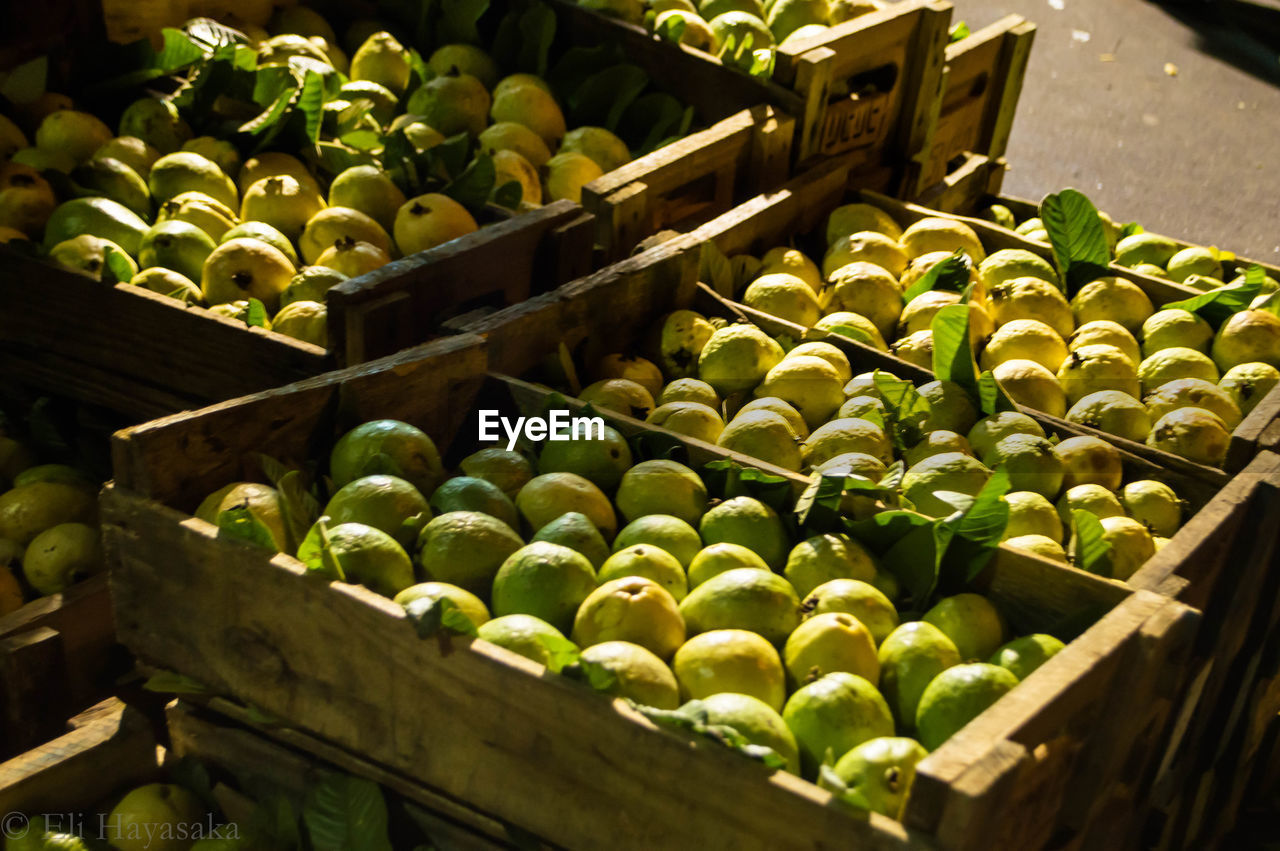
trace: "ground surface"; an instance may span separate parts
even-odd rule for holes
[[[1144,0],[954,0],[954,20],[966,20],[974,30],[1015,12],[1039,26],[1007,156],[1011,169],[1004,183],[1005,192],[1035,200],[1059,188],[1075,185],[1118,221],[1137,221],[1152,230],[1271,262],[1280,262],[1280,42],[1280,1],[1260,0],[1247,4],[1200,0],[1169,8]]]

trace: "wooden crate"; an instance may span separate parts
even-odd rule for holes
[[[1006,150],[1035,34],[1035,26],[1018,15],[1011,15],[947,46],[945,74],[941,102],[927,160],[919,171],[916,185],[903,193],[903,197],[913,197],[944,178],[953,159],[968,153],[975,153],[994,158],[1002,157]]]
[[[1002,228],[993,228],[983,221],[895,200],[869,190],[849,191],[850,176],[845,162],[833,160],[794,179],[779,191],[755,198],[682,237],[691,251],[696,253],[703,242],[712,242],[727,256],[743,253],[759,256],[772,247],[788,244],[808,245],[810,256],[822,257],[823,226],[829,212],[840,204],[861,200],[880,206],[904,225],[928,216],[941,215],[971,224],[989,249],[1016,247],[1040,249],[1039,243],[1026,243]],[[1187,478],[1197,478],[1216,489],[1225,485],[1229,477],[1223,471],[1088,427],[1028,409],[1027,413],[1055,434],[1100,436],[1126,453]],[[864,363],[873,363],[898,375],[924,381],[933,380],[929,371],[842,336],[793,326],[789,333],[830,342]],[[964,168],[965,178],[945,190],[946,205],[959,204],[983,186],[1001,178],[1001,169]],[[1166,283],[1145,286],[1154,303],[1162,303],[1188,295],[1182,288]],[[737,304],[737,308],[755,321],[762,321],[766,315]],[[969,163],[983,163],[981,158],[970,158]]]
[[[0,756],[7,756],[35,746],[62,728],[67,718],[113,692],[116,678],[127,670],[123,650],[116,645],[110,598],[105,574],[79,583],[62,593],[37,599],[0,619],[0,709],[4,718],[0,730]]]
[[[106,286],[97,281],[0,247],[0,375],[13,380],[27,381],[62,396],[99,405],[139,421],[288,382],[323,371],[330,363],[322,348],[258,329],[126,283]]]
[[[728,210],[738,201],[781,185],[789,176],[795,120],[773,107],[762,105],[729,116],[710,127],[657,150],[584,186],[581,203],[596,218],[596,237],[604,262],[619,261],[645,238],[665,228],[677,228],[688,221],[708,218]]]
[[[1129,580],[1136,587],[1167,593],[1203,613],[1203,624],[1190,660],[1191,669],[1177,727],[1155,785],[1157,813],[1148,832],[1159,848],[1204,848],[1216,843],[1230,826],[1252,784],[1254,767],[1264,770],[1269,755],[1262,747],[1280,709],[1280,543],[1274,530],[1274,519],[1280,511],[1280,456],[1264,450],[1197,518]]]
[[[513,839],[502,825],[366,761],[292,730],[254,725],[252,711],[217,698],[205,706],[183,700],[172,701],[164,712],[163,723],[137,708],[111,697],[72,719],[63,733],[0,765],[0,808],[6,814],[61,816],[63,828],[93,839],[100,831],[99,817],[128,789],[147,783],[172,781],[166,769],[178,759],[196,759],[206,768],[213,782],[212,790],[228,819],[249,815],[255,803],[223,780],[254,780],[282,794],[300,811],[307,792],[322,774],[337,771],[374,781],[401,801],[415,805],[415,818],[437,846],[469,850],[513,848]],[[5,829],[20,827],[16,821],[5,821]],[[157,729],[164,734],[164,745],[157,739]]]
[[[158,742],[148,717],[111,697],[70,720],[64,733],[29,751],[0,764],[0,810],[4,813],[69,815],[93,809],[122,789],[156,780],[160,775],[160,756],[157,751]]]
[[[825,847],[838,842],[869,848],[934,847],[930,837],[878,816],[856,821],[832,805],[828,794],[790,775],[770,774],[720,747],[657,729],[621,701],[610,702],[503,649],[464,639],[420,641],[399,607],[359,587],[319,581],[293,560],[223,539],[186,512],[210,489],[245,474],[245,451],[264,451],[289,460],[315,454],[355,419],[389,415],[419,424],[455,455],[474,445],[462,423],[474,400],[495,392],[516,406],[542,400],[545,391],[513,380],[484,376],[485,348],[475,336],[459,336],[381,361],[119,433],[117,481],[103,497],[121,638],[145,660],[186,673],[289,721],[290,725],[558,844],[581,848],[607,835],[624,847]],[[1110,687],[1131,654],[1176,653],[1194,629],[1195,613],[1155,594],[1133,594],[1121,585],[1003,548],[975,585],[1003,606],[1019,629],[1046,628],[1049,622],[1088,614],[1095,623],[1009,697],[921,764],[918,801],[908,822],[932,826],[942,847],[973,847],[995,833],[1027,848],[1043,845],[1077,776],[1096,790],[1120,762],[1091,750],[1106,737],[1090,735],[1098,719],[1117,712],[1157,730],[1168,711],[1164,696]],[[722,450],[687,439],[684,446],[693,465],[726,455]],[[627,417],[609,417],[623,433],[647,428]],[[1148,762],[1119,740],[1132,765]],[[786,473],[797,491],[806,480]]]
[[[568,0],[548,0],[587,42],[621,39],[633,61],[652,56],[653,62],[642,62],[660,82],[685,95],[697,108],[721,109],[741,99],[740,92],[752,92],[756,102],[770,103],[799,120],[794,155],[799,162],[851,151],[858,152],[861,166],[869,170],[891,167],[898,175],[912,162],[924,159],[937,95],[940,90],[952,5],[938,0],[903,0],[883,10],[831,27],[825,34],[778,48],[772,80],[757,80],[726,66],[710,54],[656,38],[642,28],[576,7]]]
[[[343,365],[363,363],[430,340],[437,335],[441,321],[480,307],[501,308],[590,272],[592,261],[593,220],[575,203],[563,200],[489,226],[426,251],[404,258],[331,288],[326,295],[330,348]]]

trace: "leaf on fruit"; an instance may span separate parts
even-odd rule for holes
[[[831,765],[824,762],[820,767],[817,785],[821,788],[831,793],[834,801],[854,817],[868,818],[872,808],[865,795],[859,790],[849,788]]]
[[[321,773],[320,781],[308,791],[302,814],[312,849],[316,851],[391,851],[392,847],[388,834],[388,815],[385,801],[380,787],[372,781],[333,772]]]
[[[1264,279],[1255,275],[1252,280],[1247,272],[1245,280],[1242,284],[1225,285],[1185,300],[1165,304],[1162,309],[1182,309],[1195,313],[1216,328],[1236,313],[1248,309],[1253,300],[1260,294]]]
[[[971,582],[985,567],[995,553],[1007,527],[1009,516],[1009,505],[1003,498],[1012,487],[1007,470],[1001,467],[994,472],[967,510],[958,518],[950,518],[944,521],[955,533],[944,555],[940,571],[942,579],[958,586]]]
[[[212,693],[210,688],[192,677],[170,671],[160,671],[149,677],[143,685],[143,690],[167,694],[184,694],[196,695]]]
[[[245,504],[223,510],[217,517],[218,537],[234,538],[268,550],[277,551],[277,546],[270,531]]]
[[[600,126],[612,131],[616,130],[624,112],[650,83],[648,75],[641,67],[627,63],[620,63],[597,73],[580,84],[567,99],[573,126]]]
[[[256,298],[251,297],[247,300],[248,306],[245,321],[249,327],[266,327],[268,321],[267,312],[263,303]]]
[[[470,164],[452,181],[440,191],[461,204],[474,214],[479,213],[484,207],[493,191],[496,178],[496,172],[493,159],[488,153],[480,152]]]
[[[846,337],[862,344],[874,347],[875,343],[870,334],[861,328],[844,324],[838,324],[825,329],[830,333]]]
[[[682,17],[674,15],[666,18],[662,23],[654,29],[655,34],[664,39],[675,43],[679,43],[686,28],[686,20]]]
[[[1069,296],[1086,283],[1106,275],[1111,257],[1105,234],[1105,228],[1096,208],[1084,194],[1074,189],[1066,189],[1058,193],[1045,196],[1040,205],[1040,212],[1066,292]]]
[[[411,601],[405,606],[406,614],[413,625],[418,636],[425,639],[436,636],[443,628],[455,633],[475,638],[478,634],[475,624],[452,600],[446,597],[435,598],[421,597]]]
[[[133,266],[129,257],[122,249],[109,244],[105,249],[104,254],[105,261],[102,271],[102,281],[110,285],[117,282],[128,283],[132,280],[133,272]]]
[[[726,298],[732,299],[734,295],[735,276],[731,261],[713,241],[709,240],[702,243],[700,250],[699,280],[709,286],[718,294]]]
[[[673,137],[682,137],[687,134],[694,116],[692,107],[688,107],[672,95],[664,92],[651,92],[636,99],[623,114],[616,132],[628,145],[638,158],[657,149],[664,140]]]
[[[2,76],[3,82],[0,86],[0,95],[16,104],[27,104],[41,96],[46,90],[49,60],[47,55],[43,55],[17,66]]]
[[[362,129],[343,133],[339,138],[342,144],[363,152],[371,152],[383,146],[382,136],[378,132],[367,129]]]
[[[546,667],[553,672],[559,673],[568,666],[578,664],[581,652],[577,645],[562,636],[539,634],[535,638],[548,651],[548,659]]]
[[[745,466],[733,459],[721,459],[705,464],[701,473],[709,493],[722,499],[729,499],[741,496],[751,497],[773,508],[785,521],[792,515],[793,501],[790,481],[780,476],[776,476],[753,467]]]
[[[936,313],[931,322],[931,331],[933,339],[933,371],[939,380],[952,382],[960,386],[972,397],[978,397],[977,371],[970,334],[970,308],[966,303],[945,306]]]
[[[213,46],[202,44],[186,32],[172,28],[164,28],[161,33],[163,44],[161,49],[154,58],[154,66],[167,74],[175,72],[201,60],[213,52]]]
[[[1127,237],[1145,232],[1144,228],[1137,222],[1128,222],[1119,227],[1117,235],[1117,241]]]
[[[913,608],[923,608],[937,586],[942,558],[953,532],[939,522],[925,518],[927,522],[910,530],[886,551],[882,557],[882,563],[899,581]]]
[[[519,181],[510,180],[494,188],[490,201],[494,204],[515,211],[519,209],[523,196],[523,187]]]
[[[953,25],[949,33],[949,43],[955,43],[971,36],[971,30],[968,24],[964,21],[960,21]]]
[[[1105,531],[1098,517],[1091,512],[1080,509],[1072,509],[1073,534],[1068,547],[1068,554],[1076,568],[1107,577],[1110,573],[1109,557],[1112,545],[1105,539]]]
[[[586,684],[596,692],[607,693],[616,686],[618,680],[616,675],[600,662],[582,659],[580,655],[575,662],[563,666],[559,672],[568,678]]]
[[[1017,404],[1007,393],[995,378],[993,372],[989,370],[983,372],[978,378],[978,395],[980,408],[985,417],[1005,411],[1016,411],[1020,410]]]
[[[931,413],[931,406],[927,399],[920,394],[912,383],[878,369],[874,373],[875,386],[884,402],[889,436],[895,448],[900,452],[918,443],[923,435],[923,426]]]
[[[904,303],[908,303],[918,296],[937,289],[960,292],[969,284],[972,267],[972,262],[967,253],[961,249],[957,249],[951,256],[936,263],[927,270],[924,275],[908,288],[903,295]]]
[[[324,77],[313,71],[307,70],[297,101],[297,108],[304,115],[306,135],[309,143],[313,145],[318,142],[323,118],[323,108],[326,94]]]
[[[477,27],[479,21],[489,7],[489,0],[452,0],[441,4],[441,14],[437,31],[437,44],[480,44],[481,40]]]
[[[249,40],[245,33],[208,17],[198,17],[187,22],[184,26],[185,31],[192,42],[216,53],[224,48],[247,44]]]
[[[280,92],[270,106],[257,116],[239,127],[238,132],[254,135],[258,135],[274,127],[286,113],[290,104],[298,90],[294,87],[289,87]]]
[[[746,67],[746,72],[749,76],[767,81],[772,78],[776,60],[776,54],[773,47],[752,50],[750,65]]]
[[[375,164],[375,160],[369,153],[351,149],[343,145],[330,142],[320,142],[315,147],[319,167],[327,173],[335,175],[355,166]]]
[[[555,65],[548,72],[545,79],[562,103],[583,84],[594,76],[619,63],[625,61],[625,56],[615,43],[605,43],[590,47],[573,47],[565,51]]]

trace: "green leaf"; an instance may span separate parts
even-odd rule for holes
[[[265,306],[261,301],[256,298],[250,297],[248,300],[248,309],[245,321],[251,327],[266,327],[268,322],[267,313]]]
[[[523,196],[523,186],[517,180],[510,180],[495,188],[490,199],[491,203],[514,211],[519,209]]]
[[[1144,228],[1138,222],[1129,222],[1121,226],[1118,231],[1117,240],[1118,241],[1127,237],[1145,232]]]
[[[388,834],[388,818],[386,804],[380,787],[371,781],[333,772],[321,773],[320,781],[308,792],[302,815],[313,851],[393,851]]]
[[[277,547],[270,531],[258,519],[247,506],[236,506],[222,511],[217,518],[217,524],[219,537],[235,538],[275,552]]]
[[[319,516],[322,510],[314,496],[307,490],[304,474],[298,470],[291,470],[286,473],[276,482],[282,519],[287,535],[289,552],[295,552],[305,537],[311,526]]]
[[[489,0],[450,0],[441,4],[442,14],[438,25],[437,38],[439,44],[461,43],[477,45],[482,42],[476,25],[489,6]]]
[[[143,685],[143,690],[167,694],[183,694],[198,695],[211,693],[211,689],[207,686],[191,677],[171,671],[160,671],[148,678]]]
[[[937,586],[942,557],[954,531],[937,521],[932,521],[913,529],[896,542],[882,557],[882,565],[898,579],[913,608],[923,608]]]
[[[330,142],[319,142],[315,148],[319,166],[327,173],[337,175],[349,168],[361,165],[376,165],[376,159],[371,155],[365,152],[349,150],[346,146]]]
[[[753,467],[745,466],[732,459],[721,459],[704,465],[701,475],[710,493],[724,500],[740,496],[748,496],[763,502],[783,516],[790,514],[793,506],[792,490],[790,480],[780,476],[775,476]]]
[[[687,134],[694,117],[694,111],[670,94],[663,92],[651,92],[636,99],[625,111],[619,123],[617,133],[639,157],[656,150],[662,141],[671,137],[682,137]]]
[[[954,580],[957,586],[972,581],[984,568],[996,551],[1008,524],[1009,506],[1003,497],[1011,488],[1008,471],[1002,467],[994,472],[966,512],[958,518],[950,518],[944,521],[955,533],[944,555],[940,572],[943,577]]]
[[[936,263],[903,294],[904,303],[909,303],[918,296],[936,289],[942,289],[962,292],[969,283],[973,263],[966,252],[958,248],[953,255]]]
[[[732,299],[734,295],[734,287],[735,279],[732,263],[713,241],[709,240],[702,243],[700,250],[700,259],[699,280],[707,284],[716,292],[723,297]]]
[[[344,569],[333,550],[329,532],[329,516],[323,515],[316,520],[314,527],[319,543],[314,552],[310,552],[308,548],[300,547],[297,556],[310,572],[321,575],[329,579],[345,582],[347,581]]]
[[[297,92],[296,88],[290,87],[281,92],[267,109],[254,118],[238,127],[238,132],[246,133],[252,135],[258,135],[276,126],[287,111],[294,96]]]
[[[166,771],[171,780],[196,796],[210,812],[218,812],[221,808],[213,791],[213,783],[207,766],[197,758],[188,755],[166,763]]]
[[[154,59],[154,66],[166,73],[172,73],[203,59],[212,52],[212,47],[206,47],[181,30],[165,27],[162,31],[163,47]]]
[[[115,246],[108,246],[104,253],[105,261],[102,271],[102,282],[109,284],[113,284],[117,282],[128,283],[133,279],[133,265],[128,255],[121,249]]]
[[[246,44],[249,40],[245,33],[207,17],[199,17],[189,21],[184,25],[186,33],[193,42],[204,47],[216,55],[231,56],[224,49]]]
[[[43,55],[15,67],[2,77],[3,82],[0,86],[0,95],[12,102],[18,104],[30,103],[42,95],[46,90],[48,71],[48,57]]]
[[[588,80],[625,59],[617,45],[613,43],[605,43],[590,47],[573,47],[565,51],[545,77],[561,103]]]
[[[616,130],[623,113],[649,84],[648,74],[636,65],[622,63],[601,71],[583,82],[569,97],[567,102],[572,116],[572,123],[576,126],[600,126],[612,131]]]
[[[953,25],[949,33],[949,42],[954,43],[969,37],[972,31],[965,21],[960,21]]]
[[[265,848],[277,849],[281,851],[293,851],[303,848],[298,815],[288,797],[274,787],[248,789],[256,805],[246,824],[247,835],[256,839]],[[242,779],[242,785],[248,785]],[[260,787],[265,784],[253,784]],[[256,842],[252,847],[258,847]]]
[[[1109,561],[1111,546],[1105,539],[1105,531],[1098,517],[1091,512],[1080,509],[1072,509],[1073,532],[1068,551],[1075,567],[1086,571],[1108,577],[1111,572]]]
[[[987,370],[980,375],[978,381],[978,396],[981,410],[985,417],[1004,411],[1018,411],[1019,407],[1016,403],[999,384],[992,371]]]
[[[318,143],[323,117],[323,108],[326,96],[324,76],[312,71],[307,71],[298,99],[297,107],[305,117],[306,136],[310,144]]]
[[[737,293],[741,291],[759,276],[763,263],[757,258],[748,254],[739,254],[729,258],[731,268],[733,273],[734,289]]]
[[[1195,313],[1215,327],[1219,326],[1234,314],[1249,308],[1250,304],[1261,293],[1262,281],[1255,277],[1251,280],[1246,272],[1246,280],[1240,284],[1225,285],[1185,300],[1165,304],[1161,310],[1182,309]]]
[[[1066,292],[1072,294],[1085,283],[1107,275],[1110,256],[1103,223],[1094,205],[1084,194],[1074,189],[1066,189],[1061,192],[1045,196],[1040,205],[1040,212]]]
[[[446,597],[435,598],[422,597],[411,601],[405,607],[406,613],[420,638],[429,638],[435,636],[443,629],[473,638],[478,637],[478,631],[473,621],[462,612],[452,600]]]
[[[878,369],[874,373],[875,386],[884,402],[888,428],[888,434],[896,449],[901,452],[919,442],[923,435],[923,426],[931,413],[931,407],[927,399],[920,394],[912,383]]]
[[[618,681],[617,676],[609,669],[600,662],[582,659],[580,655],[576,662],[561,667],[560,673],[571,679],[585,683],[595,691],[605,693],[613,689]]]
[[[367,129],[344,132],[339,138],[342,143],[357,150],[367,152],[375,150],[383,145],[382,137],[378,132]]]
[[[969,330],[969,305],[963,303],[944,307],[936,313],[930,325],[933,338],[933,371],[939,380],[952,382],[962,387],[974,397],[978,396],[977,371]]]
[[[429,148],[425,155],[433,174],[445,180],[450,180],[456,175],[460,175],[469,164],[470,137],[464,132],[448,138],[443,142]]]
[[[549,657],[546,667],[553,672],[560,673],[566,666],[578,664],[580,657],[580,649],[571,641],[561,636],[539,634],[536,638],[548,652]]]
[[[493,160],[489,154],[481,152],[461,174],[440,191],[464,206],[474,214],[483,209],[493,191],[496,179],[496,172]]]
[[[816,510],[820,515],[839,516],[839,510],[845,489],[845,477],[823,474],[812,478],[809,484],[796,501],[794,510],[799,524],[803,527],[807,525]]]
[[[853,326],[842,324],[831,326],[826,330],[830,333],[847,337],[857,342],[867,345],[874,346],[875,344],[870,334],[863,329]]]
[[[662,24],[653,29],[655,34],[664,39],[675,43],[679,43],[686,27],[686,21],[683,17],[675,16],[668,16],[662,23]]]
[[[712,725],[708,723],[709,713],[702,701],[694,699],[687,702],[677,710],[664,710],[632,703],[636,709],[657,725],[683,733],[704,736],[731,748],[752,759],[763,763],[772,770],[785,770],[786,761],[770,748],[750,744],[736,729],[726,725]]]
[[[868,818],[872,808],[864,793],[857,789],[850,789],[830,764],[824,762],[819,768],[819,773],[817,785],[833,795],[833,799],[844,809],[856,817]]]

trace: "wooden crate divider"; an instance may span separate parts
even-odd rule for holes
[[[941,104],[928,158],[919,174],[918,183],[904,197],[912,197],[944,178],[953,159],[966,153],[975,153],[994,158],[1002,157],[1006,150],[1035,34],[1035,26],[1018,15],[1011,15],[946,47],[946,70]]]
[[[71,715],[111,693],[116,677],[125,670],[115,643],[111,604],[106,577],[100,575],[79,583],[64,592],[35,600],[0,619],[0,712],[4,720],[0,728],[0,756],[8,756],[33,747],[59,731]]]

